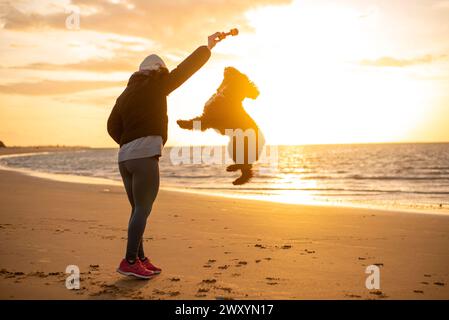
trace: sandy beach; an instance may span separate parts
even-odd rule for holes
[[[162,274],[148,281],[136,280],[118,275],[115,270],[124,252],[127,223],[130,211],[123,187],[59,182],[29,176],[15,172],[0,170],[0,298],[5,299],[297,299],[449,299],[449,216],[432,214],[419,214],[368,209],[295,205],[190,194],[171,191],[160,191],[145,233],[145,251],[156,264],[164,268]],[[69,290],[65,288],[66,265],[77,265],[81,272],[81,290]],[[380,267],[380,290],[368,290],[365,286],[365,267],[374,264]],[[1,153],[18,151],[5,149]],[[28,149],[20,151],[34,152]]]

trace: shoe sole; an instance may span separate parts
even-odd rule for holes
[[[125,276],[132,276],[141,279],[150,279],[154,276],[157,274],[153,274],[149,276],[145,276],[141,275],[131,272],[125,272],[119,269],[116,270],[116,271],[121,274]]]

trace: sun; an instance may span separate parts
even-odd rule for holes
[[[265,7],[247,12],[246,17],[253,31],[240,36],[231,43],[224,43],[218,50],[222,53],[238,52],[239,60],[231,62],[249,75],[260,88],[261,96],[255,101],[246,101],[245,106],[264,131],[269,143],[276,144],[383,142],[404,140],[426,112],[434,90],[416,77],[413,72],[400,68],[376,68],[364,66],[360,63],[366,57],[382,55],[382,48],[389,45],[384,39],[377,39],[376,34],[383,31],[378,11],[370,7],[358,9],[334,5],[318,6],[306,5],[301,2],[294,2],[290,5]]]

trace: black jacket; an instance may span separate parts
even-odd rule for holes
[[[167,132],[168,122],[166,97],[188,79],[206,63],[210,57],[211,53],[207,46],[200,46],[188,57],[165,77],[156,80],[149,76],[149,72],[136,72],[130,78],[127,87],[116,101],[108,120],[107,127],[110,136],[121,146],[135,139],[151,135],[158,135],[162,136],[164,145],[167,139]]]

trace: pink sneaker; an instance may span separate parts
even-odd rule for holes
[[[117,270],[117,272],[123,275],[130,276],[134,276],[141,279],[149,279],[156,274],[152,271],[145,268],[141,261],[138,258],[134,264],[130,264],[126,259],[123,259],[120,264]]]
[[[140,260],[142,264],[146,269],[151,271],[155,274],[160,274],[162,270],[163,269],[159,268],[152,264],[148,258],[147,257],[144,261]]]

